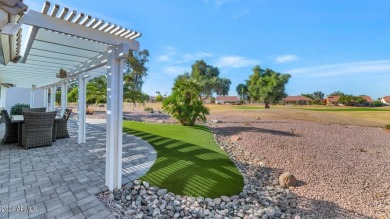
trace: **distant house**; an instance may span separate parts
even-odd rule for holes
[[[390,96],[386,96],[382,98],[381,97],[381,102],[385,105],[390,105]]]
[[[365,95],[361,95],[361,97],[365,99],[367,102],[367,104],[365,105],[369,106],[373,106],[373,102],[374,102],[372,98],[369,96]]]
[[[215,100],[215,103],[218,104],[235,104],[240,102],[240,97],[238,96],[217,96]]]
[[[333,105],[337,106],[338,104],[338,103],[340,96],[328,96],[327,99],[327,105]]]
[[[296,105],[305,105],[309,104],[312,99],[304,96],[288,96],[282,99],[282,100],[285,105],[291,105],[289,104]]]
[[[211,97],[204,98],[202,95],[202,99],[203,103],[207,104],[211,104],[212,102],[212,101]]]

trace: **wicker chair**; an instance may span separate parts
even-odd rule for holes
[[[52,136],[54,123],[56,112],[23,112],[24,119],[24,123],[22,126],[22,134],[21,145],[27,149],[31,147],[45,146],[52,145]]]
[[[22,112],[46,112],[46,107],[43,107],[39,108],[24,108],[23,107]]]
[[[18,142],[18,124],[16,123],[11,123],[11,120],[6,109],[1,111],[2,117],[3,120],[4,118],[5,126],[5,132],[4,136],[2,140],[3,143],[13,143]]]
[[[62,116],[64,117],[59,120],[55,120],[57,129],[56,138],[69,138],[69,134],[67,126],[67,123],[72,111],[72,109],[65,109],[64,115]]]

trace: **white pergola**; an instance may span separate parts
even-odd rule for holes
[[[92,17],[83,13],[79,13],[46,1],[41,12],[29,10],[25,13],[21,12],[12,19],[1,29],[1,39],[8,37],[11,46],[6,47],[6,39],[1,42],[3,53],[8,59],[4,59],[5,65],[0,65],[0,83],[13,84],[17,87],[31,88],[31,102],[34,103],[34,89],[44,89],[43,102],[50,110],[54,110],[55,89],[61,86],[61,108],[63,112],[67,105],[67,84],[77,81],[79,87],[78,94],[79,98],[78,107],[78,144],[85,143],[85,134],[86,86],[87,78],[107,74],[107,115],[106,138],[106,184],[110,191],[121,187],[122,171],[122,124],[123,114],[122,110],[123,98],[123,71],[124,61],[128,56],[130,50],[139,50],[139,42],[134,39],[140,37],[141,33]],[[24,50],[21,49],[21,33],[20,29],[22,24],[27,25],[29,29],[27,37],[22,39],[27,42]],[[58,78],[57,73],[66,70],[67,78]],[[50,104],[49,106],[48,93],[50,88],[51,96]]]

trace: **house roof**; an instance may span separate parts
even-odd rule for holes
[[[361,97],[363,97],[367,102],[372,103],[373,101],[371,97],[366,95],[362,95]]]
[[[221,101],[238,101],[241,99],[237,96],[218,96],[217,95],[216,100]]]
[[[329,103],[330,102],[338,102],[338,101],[340,97],[341,96],[329,96],[327,98]]]
[[[283,101],[311,101],[312,99],[305,96],[288,96],[284,98],[283,97]]]
[[[390,103],[390,96],[386,96],[382,98],[382,99],[386,100],[384,101]]]

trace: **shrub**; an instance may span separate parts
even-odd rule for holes
[[[380,101],[374,101],[373,103],[375,107],[379,107],[383,106],[383,103]]]
[[[179,121],[181,125],[186,126],[191,126],[195,124],[196,120],[206,121],[206,115],[209,115],[209,110],[203,106],[203,102],[200,100],[201,86],[197,82],[187,79],[180,79],[176,80],[174,86],[172,90],[172,95],[163,101],[163,110]]]
[[[152,109],[151,107],[146,107],[145,106],[144,111],[150,112]]]
[[[22,104],[18,103],[11,107],[10,115],[22,115],[22,109],[25,108],[30,108],[30,105],[28,104]]]
[[[390,130],[390,124],[388,124],[384,127],[389,130]]]

